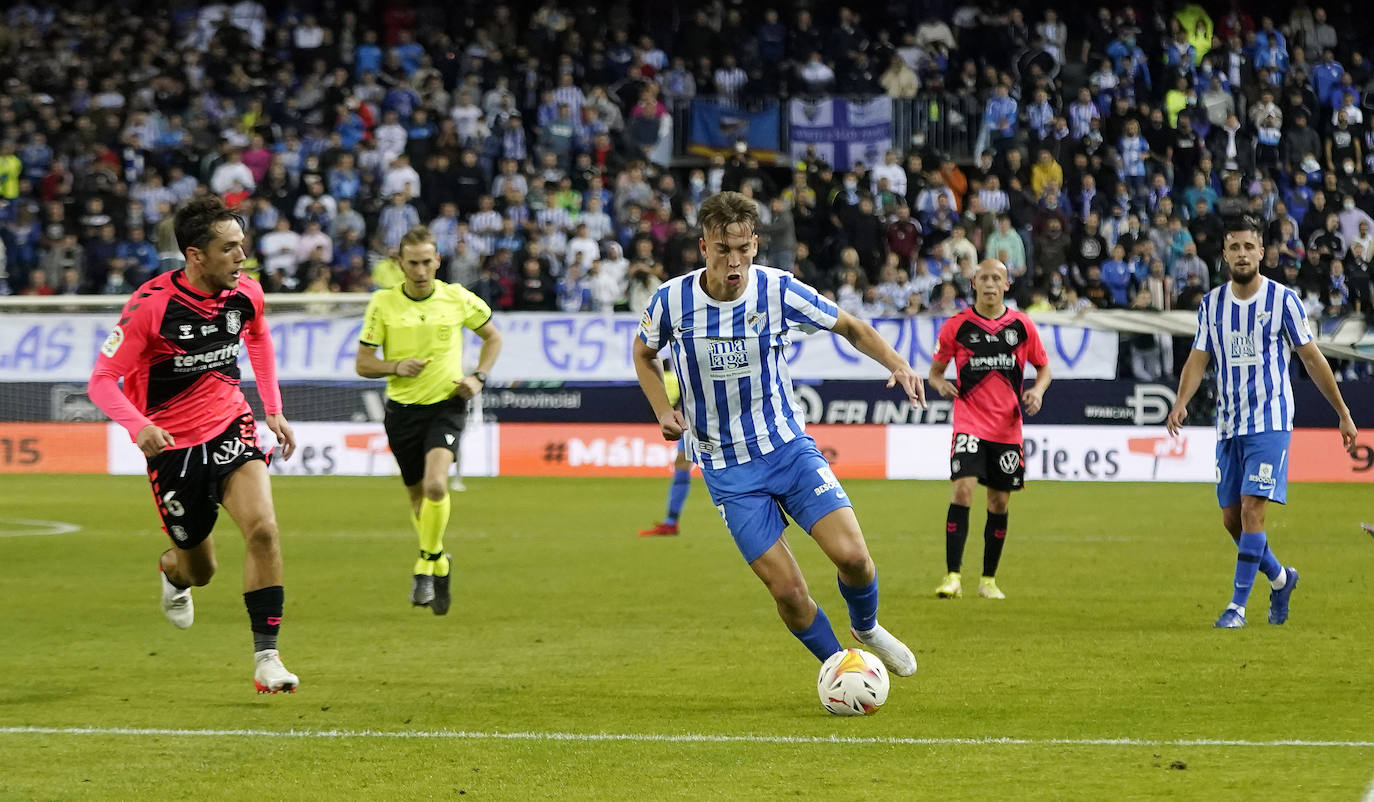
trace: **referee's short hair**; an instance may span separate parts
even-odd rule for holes
[[[738,192],[730,191],[723,191],[712,196],[703,202],[698,212],[698,222],[704,234],[723,234],[729,225],[740,224],[748,228],[751,235],[757,233],[759,223],[758,208],[754,201]]]
[[[398,246],[397,255],[401,254],[407,246],[418,246],[426,244],[436,244],[436,240],[426,225],[417,225],[409,230],[402,238]]]

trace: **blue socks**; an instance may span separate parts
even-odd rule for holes
[[[792,632],[818,660],[823,661],[842,649],[840,644],[833,631],[829,620],[823,609],[817,604],[815,617],[812,624],[805,630],[800,632]]]
[[[1262,560],[1267,555],[1275,568],[1273,576],[1277,576],[1279,564],[1267,547],[1267,537],[1265,532],[1243,532],[1238,542],[1238,552],[1235,572],[1232,604],[1243,608],[1248,601],[1254,581]]]
[[[875,575],[874,579],[865,587],[849,587],[842,581],[837,582],[841,594],[847,603],[851,624],[854,630],[862,632],[872,629],[876,623],[876,615],[878,603],[878,583]]]
[[[1259,564],[1259,571],[1265,575],[1271,582],[1277,579],[1283,568],[1266,543],[1263,555]]]
[[[669,492],[667,514],[664,522],[669,525],[676,524],[679,518],[690,488],[690,482],[691,468],[684,470],[675,470]]]

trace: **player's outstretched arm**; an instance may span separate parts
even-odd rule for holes
[[[913,406],[925,409],[926,405],[925,387],[922,379],[911,367],[881,336],[872,325],[840,309],[832,331],[848,340],[856,349],[880,364],[891,372],[887,386],[901,385]]]
[[[1321,393],[1339,416],[1339,428],[1344,448],[1350,453],[1355,449],[1358,432],[1350,412],[1343,399],[1328,362],[1314,341],[1310,341],[1296,349],[1309,374]]]
[[[680,439],[686,426],[685,419],[682,414],[670,401],[664,381],[662,366],[657,353],[637,337],[634,342],[633,360],[638,380],[642,391],[649,402],[665,439],[671,441]]]
[[[1192,349],[1182,371],[1175,404],[1168,417],[1166,426],[1169,433],[1176,436],[1180,433],[1183,423],[1187,416],[1187,405],[1200,386],[1210,355],[1207,351]]]

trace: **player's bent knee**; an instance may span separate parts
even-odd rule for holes
[[[449,492],[447,477],[441,480],[427,478],[423,481],[422,488],[423,495],[426,499],[437,502],[443,500]]]
[[[279,534],[277,525],[275,521],[269,519],[249,524],[244,529],[244,535],[247,547],[251,551],[260,552],[275,551],[279,544]]]

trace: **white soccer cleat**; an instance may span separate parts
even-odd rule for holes
[[[269,693],[274,694],[279,692],[294,693],[299,683],[298,677],[286,670],[276,649],[267,649],[255,653],[254,657],[256,665],[254,680],[258,693],[263,694]]]
[[[983,598],[998,600],[1003,600],[1007,597],[997,586],[994,579],[990,577],[981,577],[978,589],[978,595]]]
[[[161,583],[161,605],[164,613],[168,620],[180,629],[186,629],[192,626],[194,618],[194,608],[190,588],[178,589],[169,581],[163,572],[159,569],[159,575]]]
[[[450,490],[454,492],[465,492],[467,488],[462,477],[463,476],[455,475],[451,478],[450,485]]]
[[[890,672],[902,677],[913,675],[917,669],[917,661],[911,650],[904,644],[880,625],[875,623],[873,628],[862,633],[851,628],[851,633],[855,639],[870,649],[879,657]]]

